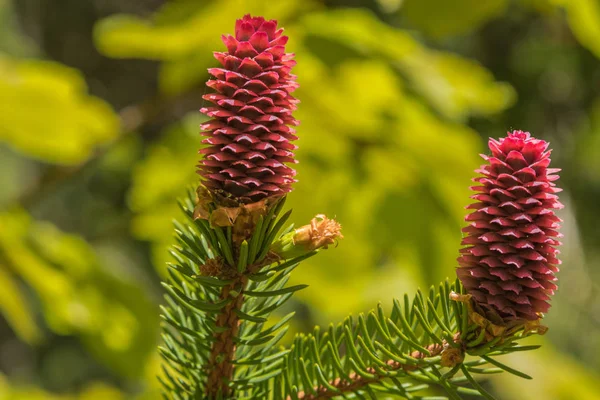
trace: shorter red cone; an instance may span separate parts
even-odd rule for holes
[[[466,290],[480,306],[489,312],[497,313],[503,320],[536,320],[548,311],[550,299],[557,287],[555,274],[560,263],[556,256],[560,252],[554,247],[561,243],[556,239],[562,236],[557,230],[561,221],[552,210],[563,208],[555,193],[560,191],[553,182],[558,179],[559,169],[548,168],[550,161],[547,142],[531,137],[529,132],[513,131],[500,140],[489,139],[490,156],[481,155],[488,162],[475,172],[484,175],[473,180],[479,184],[470,188],[477,193],[471,197],[477,201],[466,208],[475,210],[465,218],[470,224],[462,230],[467,234],[462,241],[461,255],[458,259],[459,265],[457,274]]]

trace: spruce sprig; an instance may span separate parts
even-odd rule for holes
[[[289,277],[300,261],[315,255],[317,251],[310,251],[290,259],[282,259],[275,253],[268,253],[273,241],[288,232],[290,228],[279,233],[289,214],[279,215],[285,199],[280,199],[257,227],[250,241],[252,248],[245,240],[238,250],[228,239],[225,228],[210,226],[208,220],[194,218],[195,195],[191,189],[187,197],[179,203],[188,220],[186,224],[175,222],[176,244],[171,253],[175,261],[168,266],[169,280],[163,285],[166,290],[166,305],[162,307],[164,345],[159,350],[165,363],[163,383],[166,398],[181,399],[210,398],[219,399],[254,396],[258,384],[280,373],[287,351],[277,348],[277,344],[287,331],[292,312],[273,325],[265,326],[270,315],[288,301],[294,293],[306,287],[306,285],[286,286]]]
[[[360,398],[376,399],[378,395],[394,395],[409,399],[417,398],[422,399],[461,399],[460,394],[477,395],[492,398],[477,382],[473,376],[498,373],[505,371],[527,379],[532,379],[525,374],[496,360],[494,357],[514,352],[536,349],[540,346],[518,346],[519,340],[539,331],[522,326],[502,337],[490,338],[487,331],[474,322],[463,324],[470,319],[470,311],[465,303],[456,304],[451,298],[452,293],[465,293],[458,279],[453,285],[445,282],[425,293],[418,291],[411,301],[406,295],[403,300],[394,300],[391,312],[386,314],[381,305],[371,312],[347,317],[342,323],[330,325],[326,331],[316,328],[312,334],[297,334],[287,354],[284,369],[275,379],[274,392],[270,398],[299,400],[335,398],[350,395]],[[434,385],[445,391],[447,397],[420,397],[420,393]]]
[[[258,225],[249,243],[260,243],[254,254],[266,254],[263,258],[257,257],[255,263],[248,263],[248,255],[231,244],[229,251],[235,255],[232,263],[221,262],[217,276],[207,276],[203,268],[216,260],[225,260],[227,241],[220,241],[214,227],[206,220],[194,218],[195,194],[192,190],[180,204],[188,223],[175,222],[176,244],[172,252],[174,262],[169,265],[169,281],[163,285],[167,292],[162,310],[164,344],[159,348],[164,361],[162,383],[166,399],[324,399],[348,396],[373,399],[382,394],[399,396],[409,399],[427,399],[419,394],[433,386],[445,391],[446,397],[428,397],[435,398],[461,399],[461,394],[478,394],[488,399],[493,397],[477,382],[477,377],[506,371],[517,376],[530,379],[528,375],[497,360],[498,356],[520,351],[536,350],[539,346],[521,346],[518,341],[532,334],[544,332],[540,326],[517,325],[497,335],[476,320],[460,281],[443,283],[424,292],[419,290],[411,300],[408,295],[393,301],[390,312],[386,313],[381,305],[369,313],[347,318],[341,323],[322,329],[316,326],[311,334],[297,334],[288,348],[279,345],[294,314],[290,313],[268,326],[268,317],[307,285],[286,286],[292,271],[304,260],[315,255],[320,250],[307,250],[301,255],[288,249],[283,253],[297,255],[290,259],[281,259],[268,250],[290,246],[291,226],[280,232],[285,217],[280,217],[284,199]]]

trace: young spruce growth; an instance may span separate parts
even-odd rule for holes
[[[546,331],[540,322],[556,287],[558,219],[552,210],[562,207],[556,196],[557,169],[551,169],[547,143],[518,130],[506,137],[488,142],[492,155],[483,157],[488,163],[480,168],[470,213],[456,280],[394,301],[389,313],[379,304],[374,311],[324,328],[316,327],[311,334],[298,334],[287,349],[279,344],[294,313],[267,324],[269,316],[306,285],[286,286],[290,274],[302,261],[342,239],[340,223],[321,214],[301,228],[284,227],[291,211],[282,212],[296,172],[292,168],[296,121],[292,115],[298,101],[290,94],[298,87],[291,72],[294,55],[284,52],[287,39],[274,21],[247,15],[236,22],[235,36],[222,36],[228,51],[214,53],[222,68],[208,69],[213,78],[206,84],[215,91],[203,97],[214,105],[200,110],[212,119],[201,126],[205,137],[199,169],[202,183],[179,204],[188,222],[176,224],[176,240],[166,288],[166,305],[162,308],[164,345],[159,348],[164,360],[162,382],[165,399],[286,399],[375,398],[384,394],[424,400],[423,391],[436,387],[452,399],[460,399],[461,393],[493,398],[478,382],[477,376],[505,372],[526,378],[531,377],[498,361],[496,356],[539,347],[518,345],[520,338]]]

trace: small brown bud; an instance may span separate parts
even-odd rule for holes
[[[341,231],[341,225],[335,220],[327,218],[324,214],[320,214],[313,218],[310,224],[301,227],[296,230],[293,239],[294,245],[304,245],[310,251],[320,248],[326,248],[330,245],[335,243],[338,238],[343,238]]]
[[[343,238],[341,231],[341,225],[336,220],[327,218],[325,215],[320,214],[311,220],[310,224],[301,227],[287,234],[272,244],[271,251],[282,259],[288,259],[300,256],[314,250],[322,248],[327,249],[329,245],[336,243],[338,239]]]
[[[452,347],[447,345],[443,351],[442,350],[441,357],[441,362],[440,362],[443,367],[447,367],[452,368],[464,361],[464,353],[461,348]]]
[[[224,271],[224,265],[223,260],[219,257],[220,258],[210,259],[206,260],[205,264],[199,266],[200,271],[203,276],[212,276],[217,277],[222,275]]]

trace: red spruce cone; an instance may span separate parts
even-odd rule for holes
[[[217,91],[202,97],[215,105],[199,110],[212,119],[201,126],[205,138],[202,143],[210,145],[199,152],[206,157],[200,162],[199,171],[205,186],[213,193],[233,199],[240,203],[252,203],[268,197],[282,195],[289,192],[294,181],[295,171],[284,163],[296,163],[292,151],[297,147],[289,142],[296,139],[295,130],[287,125],[297,126],[299,122],[291,116],[298,102],[291,94],[298,86],[290,72],[295,63],[292,53],[284,53],[288,37],[282,35],[283,29],[277,29],[277,21],[247,15],[236,21],[235,36],[225,35],[221,38],[227,47],[227,52],[214,52],[215,57],[224,68],[209,68],[209,73],[215,78],[208,81],[207,86]]]
[[[478,193],[470,197],[477,201],[466,208],[476,210],[465,218],[470,224],[462,230],[468,235],[461,242],[468,247],[461,249],[457,274],[469,294],[488,312],[496,313],[504,320],[537,320],[550,308],[548,301],[557,287],[554,283],[560,262],[556,257],[558,250],[554,247],[561,243],[555,239],[563,236],[556,231],[561,221],[552,210],[563,208],[555,193],[560,191],[553,182],[559,178],[556,173],[561,170],[549,168],[550,160],[547,142],[531,137],[529,132],[514,131],[498,141],[493,139],[488,140],[492,156],[481,155],[488,162],[476,171],[484,175],[473,180],[481,185],[470,188]]]

